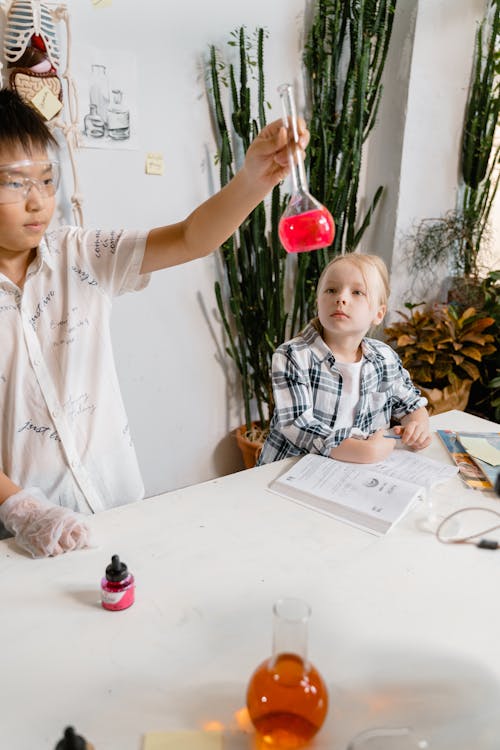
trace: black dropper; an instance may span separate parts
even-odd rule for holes
[[[119,555],[113,555],[111,559],[111,564],[107,566],[105,574],[108,581],[113,582],[119,582],[125,579],[128,575],[128,569],[126,564],[120,561]]]
[[[83,737],[79,735],[75,734],[75,731],[73,727],[70,726],[65,729],[64,734],[64,738],[59,741],[57,745],[55,750],[86,750],[87,744]]]

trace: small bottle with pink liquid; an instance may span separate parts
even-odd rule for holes
[[[304,166],[302,152],[298,146],[299,137],[298,133],[296,109],[292,85],[288,84],[281,84],[278,89],[281,98],[283,109],[283,123],[287,129],[291,129],[295,147],[289,147],[288,151],[292,184],[292,194],[286,209],[279,222],[278,233],[281,242],[287,252],[292,253],[316,250],[331,245],[335,235],[335,223],[328,209],[309,193],[307,179]]]
[[[106,567],[105,576],[101,581],[101,601],[103,608],[113,611],[123,610],[129,607],[134,603],[135,597],[135,583],[134,576],[129,572],[126,564],[120,560],[119,555],[113,555],[110,564]]]

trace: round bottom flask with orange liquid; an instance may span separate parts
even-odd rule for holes
[[[299,599],[288,598],[277,601],[273,609],[273,656],[259,665],[251,677],[247,689],[247,707],[251,721],[264,742],[272,747],[288,749],[302,747],[316,734],[323,724],[328,710],[328,695],[326,686],[319,672],[307,659],[307,630],[310,613],[310,605]]]

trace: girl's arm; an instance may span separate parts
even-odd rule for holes
[[[386,430],[380,430],[365,439],[348,438],[343,441],[336,447],[331,450],[330,457],[341,461],[357,463],[376,463],[386,458],[391,453],[394,448],[395,441],[384,437]]]

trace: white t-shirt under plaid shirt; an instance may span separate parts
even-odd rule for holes
[[[279,346],[272,358],[272,377],[275,408],[270,427],[270,432],[258,460],[259,465],[289,457],[310,453],[328,456],[331,450],[348,437],[362,437],[389,426],[391,417],[399,419],[425,405],[427,401],[414,386],[398,355],[386,343],[365,337],[361,343],[363,358],[361,369],[359,398],[352,426],[336,427],[336,420],[343,393],[343,380],[332,353],[313,324],[309,323],[297,337]]]
[[[21,487],[39,486],[51,502],[88,514],[138,500],[143,496],[144,489],[121,396],[111,347],[110,320],[112,298],[125,292],[138,290],[148,285],[149,275],[140,275],[147,233],[96,230],[86,231],[76,227],[62,227],[44,237],[30,266],[22,290],[0,273],[0,469]]]

